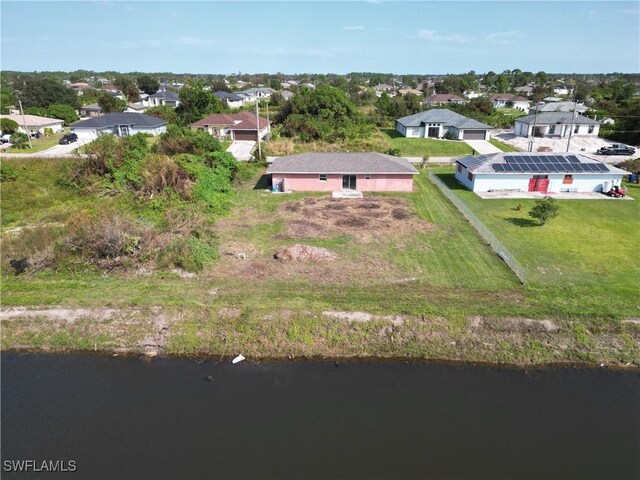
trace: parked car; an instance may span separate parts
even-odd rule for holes
[[[59,144],[63,145],[72,143],[77,141],[78,139],[78,135],[74,133],[70,133],[65,135],[60,139]]]
[[[617,144],[613,144],[613,145],[600,148],[596,153],[602,155],[632,155],[635,153],[635,149],[631,147],[628,147],[624,145]]]
[[[5,134],[0,137],[0,144],[9,143],[10,141],[11,134]]]

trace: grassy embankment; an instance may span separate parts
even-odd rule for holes
[[[104,320],[80,319],[70,323],[37,319],[4,320],[1,346],[64,349],[137,349],[150,342],[172,354],[243,354],[262,357],[309,356],[393,356],[501,362],[540,363],[552,361],[639,362],[637,325],[620,322],[622,318],[637,316],[637,270],[631,259],[639,247],[630,229],[621,229],[618,224],[638,217],[638,202],[561,201],[561,216],[542,228],[529,226],[526,213],[515,212],[514,201],[481,201],[468,192],[456,190],[530,270],[530,282],[524,288],[423,174],[416,181],[416,192],[406,195],[367,195],[367,203],[397,202],[397,210],[413,210],[417,218],[393,224],[379,232],[339,224],[345,213],[329,214],[319,195],[270,195],[255,186],[257,177],[240,185],[231,214],[218,222],[221,261],[192,278],[170,271],[104,273],[87,268],[85,272],[43,271],[30,276],[12,276],[3,263],[3,306],[113,308],[119,312]],[[3,183],[2,227],[64,222],[75,211],[93,208],[137,209],[134,198],[83,196],[56,183],[58,161],[34,161],[18,182]],[[339,255],[337,263],[282,265],[271,257],[278,247],[301,243],[329,248]],[[322,314],[327,311],[366,312],[381,316],[399,315],[394,324],[382,316],[363,321],[347,321]],[[304,221],[324,226],[312,235],[296,233],[294,226],[304,225]],[[247,261],[226,253],[247,252]]]

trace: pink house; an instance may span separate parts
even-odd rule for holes
[[[418,172],[405,158],[392,156],[374,152],[358,153],[324,153],[311,152],[277,158],[267,170],[267,174],[271,174],[273,184],[279,191],[325,191],[329,192],[345,190],[355,190],[363,192],[383,191],[392,192],[409,192],[413,190],[413,178]]]

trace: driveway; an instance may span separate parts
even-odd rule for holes
[[[523,151],[529,151],[529,143],[533,141],[533,151],[538,151],[538,147],[548,147],[554,152],[566,152],[568,143],[569,145],[569,152],[582,154],[588,157],[609,163],[617,163],[632,158],[636,158],[640,153],[638,149],[632,157],[626,156],[604,156],[594,154],[598,149],[604,146],[609,146],[616,143],[599,137],[573,136],[569,142],[567,138],[560,139],[554,138],[535,138],[517,137],[510,131],[503,130],[499,132],[494,133],[494,137],[506,143],[510,144]]]
[[[498,148],[486,140],[466,140],[465,142],[473,149],[474,149],[477,154],[485,155],[486,154],[500,153],[503,151]]]
[[[52,147],[42,151],[30,153],[8,153],[2,152],[3,158],[33,158],[37,157],[39,158],[43,157],[47,158],[75,156],[76,150],[86,142],[78,141],[73,143],[64,145],[55,145]]]
[[[247,161],[251,159],[252,155],[251,153],[257,143],[254,141],[234,141],[228,148],[226,151],[231,154],[239,161]]]

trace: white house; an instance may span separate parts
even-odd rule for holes
[[[573,118],[573,113],[557,112],[542,112],[537,114],[533,114],[515,119],[514,124],[514,134],[517,136],[528,137],[532,136],[537,137],[556,137],[563,138],[572,135],[597,137],[600,126],[600,122],[577,114]]]
[[[441,138],[448,133],[460,140],[485,140],[489,138],[489,132],[492,127],[449,110],[445,109],[432,109],[412,115],[400,118],[396,120],[396,130],[404,136],[408,138]]]
[[[570,95],[573,91],[574,90],[565,86],[561,85],[554,88],[553,92],[557,95]]]
[[[557,101],[553,102],[543,103],[539,105],[531,107],[530,112],[536,111],[541,112],[571,112],[575,111],[581,114],[589,110],[590,109],[583,104],[571,101]]]
[[[545,193],[576,192],[582,193],[608,191],[610,187],[621,184],[622,176],[630,173],[611,165],[576,154],[564,153],[510,153],[503,152],[488,155],[470,156],[456,160],[455,178],[466,187],[475,192],[508,191],[535,192]]]
[[[93,140],[104,134],[111,134],[120,137],[143,133],[156,136],[166,131],[167,122],[159,118],[144,114],[128,112],[121,113],[108,113],[104,115],[90,118],[79,122],[71,126],[71,131],[77,134],[79,139],[88,140]]]
[[[245,97],[238,94],[224,91],[216,91],[213,95],[219,99],[224,103],[230,108],[237,108],[242,107],[245,103]]]
[[[513,108],[521,111],[525,113],[529,112],[530,101],[523,97],[511,94],[492,94],[489,98],[494,108]]]
[[[145,100],[150,107],[161,106],[167,105],[175,108],[180,105],[180,100],[178,94],[172,91],[165,90],[161,90],[151,95]]]
[[[256,99],[269,98],[275,91],[274,89],[267,87],[257,87],[253,88],[250,88],[243,91],[249,98],[253,99],[252,101]]]
[[[59,132],[63,130],[63,120],[33,115],[2,114],[0,118],[6,118],[15,121],[18,125],[18,131],[30,135],[37,133],[44,134],[45,129],[47,128],[51,129],[54,133]]]

